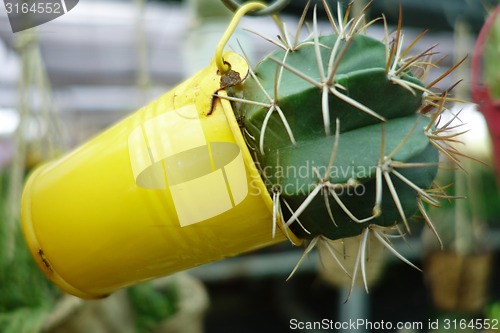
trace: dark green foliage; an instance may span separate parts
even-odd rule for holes
[[[143,283],[127,289],[128,296],[136,317],[136,323],[137,333],[147,333],[152,331],[161,321],[165,320],[174,314],[177,310],[176,306],[178,298],[174,286],[171,286],[164,291],[154,287],[151,283]]]
[[[30,333],[38,331],[56,299],[60,294],[56,287],[45,277],[36,264],[24,242],[20,227],[13,230],[7,229],[7,216],[6,212],[7,206],[7,190],[9,186],[9,173],[4,171],[0,176],[0,294],[0,333]],[[13,249],[7,249],[7,238],[14,245]]]

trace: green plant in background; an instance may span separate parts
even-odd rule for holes
[[[498,59],[500,55],[500,5],[497,5],[490,13],[481,30],[477,38],[473,52],[471,71],[472,97],[487,122],[493,146],[493,154],[496,165],[497,179],[500,175],[500,124],[498,116],[500,108],[500,72],[497,65]]]
[[[25,244],[19,224],[19,204],[24,178],[30,163],[43,157],[52,156],[58,148],[59,128],[55,120],[50,95],[50,85],[45,73],[36,35],[33,30],[16,33],[15,46],[20,55],[22,69],[19,84],[19,101],[17,107],[19,114],[20,122],[13,138],[15,154],[9,166],[0,171],[0,333],[31,333],[41,331],[44,321],[60,294],[56,287],[48,280],[38,268]],[[40,136],[34,140],[27,140],[27,124],[34,119],[47,125],[48,131],[44,133],[36,133]],[[33,100],[33,92],[36,88],[40,94],[41,98],[36,108],[32,106]]]
[[[127,289],[127,294],[136,317],[135,321],[137,333],[145,333],[150,332],[162,321],[172,316],[178,310],[177,306],[178,298],[176,286],[162,290],[157,289],[150,283],[144,283]]]
[[[500,321],[500,302],[498,302],[491,304],[488,308],[486,312],[487,312],[487,317],[490,319],[495,319]]]
[[[454,132],[450,121],[443,120],[443,113],[447,112],[448,92],[436,89],[435,85],[452,71],[455,66],[433,81],[425,82],[429,69],[437,64],[432,62],[434,46],[417,55],[410,55],[410,51],[423,34],[419,36],[404,50],[401,17],[396,33],[390,34],[384,20],[385,36],[383,41],[375,40],[364,33],[376,20],[365,23],[364,8],[359,15],[349,19],[350,5],[343,16],[340,4],[336,20],[325,1],[322,2],[333,30],[332,34],[320,35],[317,22],[317,7],[313,12],[312,34],[302,42],[298,39],[309,5],[304,10],[296,36],[291,38],[284,27],[278,41],[265,37],[279,48],[258,64],[242,84],[244,89],[229,91],[237,117],[242,120],[242,131],[273,200],[273,229],[278,224],[309,242],[302,258],[318,243],[347,238],[361,235],[355,266],[350,274],[354,285],[359,269],[367,290],[365,267],[367,242],[370,234],[404,262],[414,266],[393,248],[390,239],[411,232],[408,220],[419,211],[430,228],[435,230],[424,208],[424,204],[439,206],[437,198],[442,195],[441,189],[433,184],[438,168],[439,151],[457,163],[461,153],[450,145],[460,133]],[[334,250],[330,248],[330,255],[342,266]]]
[[[489,29],[489,34],[485,43],[484,48],[484,79],[486,84],[489,88],[492,99],[500,99],[500,72],[498,69],[498,57],[500,54],[500,19],[495,19]]]
[[[6,219],[7,191],[9,187],[10,173],[5,171],[1,173],[0,186],[0,239],[11,238],[16,245],[13,255],[5,251],[5,242],[0,242],[1,249],[0,254],[0,332],[5,333],[30,333],[40,331],[46,316],[51,310],[56,298],[59,294],[55,286],[46,279],[36,265],[24,243],[21,230],[17,229],[13,234],[7,227]]]

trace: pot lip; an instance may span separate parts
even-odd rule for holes
[[[252,180],[255,180],[254,186],[255,184],[259,189],[263,200],[270,213],[273,214],[273,201],[258,171],[254,161],[246,144],[239,125],[229,100],[225,98],[220,98],[221,105],[234,138],[239,147],[240,147],[244,162],[250,174]],[[290,239],[294,245],[299,246],[305,241],[296,236],[289,228],[284,226],[283,223],[277,223],[278,227],[285,236]],[[230,64],[232,61],[239,62],[243,61],[246,62],[242,57],[237,54],[232,52],[229,52],[224,56]],[[226,90],[222,90],[217,93],[223,97],[228,97]]]

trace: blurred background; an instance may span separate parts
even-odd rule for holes
[[[232,16],[219,0],[154,1],[138,0],[84,0],[65,15],[33,29],[12,34],[5,8],[0,6],[0,332],[201,332],[212,333],[235,332],[291,332],[290,319],[309,322],[327,319],[337,321],[362,318],[374,322],[423,322],[423,326],[388,332],[428,332],[428,320],[500,319],[500,203],[493,151],[487,123],[475,104],[451,106],[463,110],[460,117],[470,130],[464,139],[467,152],[487,164],[464,160],[465,171],[445,170],[439,174],[441,184],[452,184],[451,195],[466,196],[471,200],[447,202],[440,212],[429,212],[444,243],[443,251],[430,231],[419,220],[412,224],[413,235],[395,244],[397,250],[425,272],[418,272],[385,251],[372,259],[374,275],[368,295],[360,288],[354,290],[347,304],[348,284],[335,276],[342,274],[322,267],[315,250],[310,254],[290,281],[284,282],[304,251],[286,243],[192,269],[186,272],[131,288],[102,301],[84,301],[60,294],[41,274],[27,251],[19,229],[19,201],[25,176],[36,165],[63,154],[164,93],[209,63],[215,52],[215,46]],[[385,15],[392,30],[397,24],[400,4],[403,10],[405,41],[411,41],[425,29],[430,29],[413,50],[417,54],[438,42],[437,51],[447,56],[430,75],[436,78],[468,54],[468,60],[439,85],[443,90],[462,79],[453,92],[457,98],[471,100],[470,57],[479,33],[489,14],[498,2],[494,0],[374,0],[368,12],[370,18]],[[240,53],[239,40],[253,66],[273,49],[273,45],[244,29],[272,36],[279,33],[270,17],[244,17],[228,48]],[[306,1],[293,0],[283,12],[283,20],[293,32]],[[383,38],[383,25],[375,24],[367,33],[379,39]],[[320,17],[320,30],[329,31],[326,17]],[[490,41],[492,53],[500,49],[498,39]],[[303,328],[302,332],[318,332],[323,330]],[[376,332],[362,327],[354,332]],[[367,1],[355,0],[361,9]],[[482,332],[468,327],[461,331]]]

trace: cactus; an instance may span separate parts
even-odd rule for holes
[[[416,267],[394,249],[389,239],[411,232],[408,220],[419,212],[433,231],[433,225],[425,211],[424,204],[439,205],[438,198],[443,192],[433,184],[438,168],[439,151],[456,161],[460,152],[448,144],[459,135],[450,133],[452,123],[441,120],[447,102],[451,100],[447,91],[439,91],[433,87],[454,68],[431,83],[424,82],[434,54],[433,47],[411,57],[408,52],[423,34],[403,50],[403,37],[400,20],[396,34],[391,38],[386,27],[385,40],[379,41],[365,35],[366,28],[377,20],[364,24],[364,11],[355,18],[349,19],[350,6],[343,17],[338,7],[339,17],[336,21],[324,0],[324,7],[333,29],[333,34],[323,35],[318,34],[316,7],[313,12],[312,34],[302,42],[292,41],[285,29],[278,41],[264,37],[280,48],[259,63],[244,81],[241,90],[228,90],[237,119],[241,119],[243,134],[273,201],[273,233],[278,223],[286,233],[288,228],[297,236],[308,241],[302,258],[294,269],[292,275],[306,254],[319,242],[348,238],[361,235],[355,268],[350,274],[354,283],[360,269],[366,287],[365,265],[367,240],[370,233],[388,249],[406,263]],[[299,25],[298,36],[308,9],[307,5]],[[329,253],[342,266],[333,249]]]

